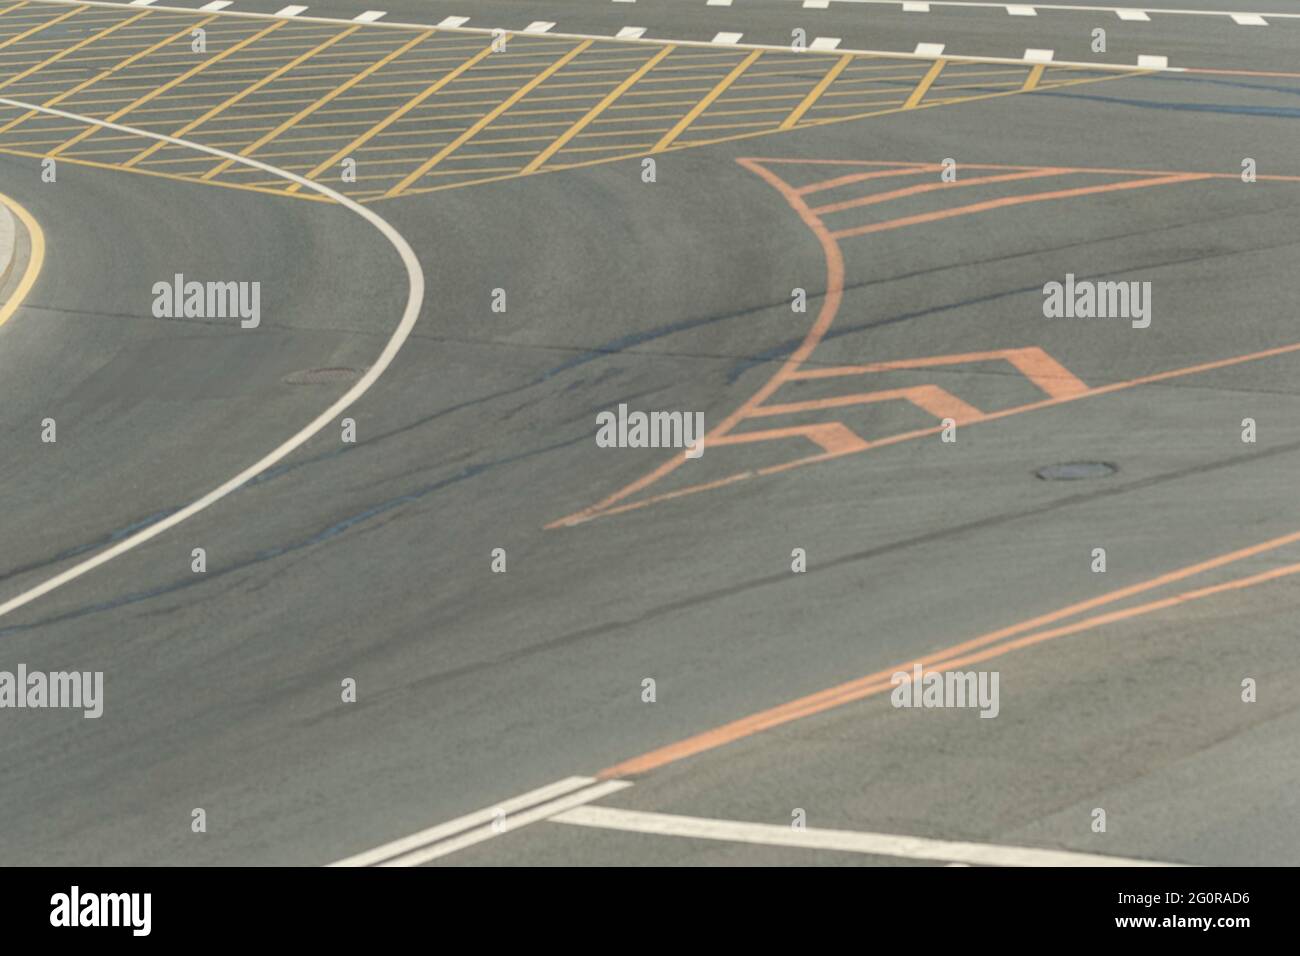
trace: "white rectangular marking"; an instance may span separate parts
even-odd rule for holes
[[[1030,48],[1025,50],[1023,58],[1027,62],[1044,63],[1051,62],[1054,56],[1054,50]]]
[[[1267,20],[1263,17],[1257,14],[1247,13],[1234,13],[1230,15],[1234,22],[1239,25],[1262,26],[1268,26]]]
[[[909,0],[909,2],[904,2],[902,6],[903,12],[907,12],[926,13],[930,12],[930,6],[928,2],[920,2],[920,0]]]
[[[633,3],[636,1],[634,0],[613,0],[613,2],[628,3]]]
[[[639,27],[624,27],[619,30],[614,38],[627,39],[640,39],[646,32],[647,28]]]
[[[233,0],[211,0],[211,2],[206,3],[199,8],[200,11],[209,12],[216,12],[224,9],[232,5]]]
[[[1023,5],[1007,5],[1006,9],[1008,14],[1014,16],[1037,16],[1037,11],[1033,6]]]
[[[131,0],[130,5],[141,6],[146,6],[150,5],[156,1],[154,0]]]
[[[739,42],[743,36],[743,33],[733,32],[720,32],[715,36],[711,42],[718,44],[735,44]]]
[[[829,0],[803,0],[802,7],[806,9],[829,9]]]
[[[1137,61],[1137,66],[1142,67],[1156,69],[1164,69],[1168,67],[1168,57],[1161,55],[1149,55],[1143,54],[1138,56]]]
[[[304,5],[290,5],[283,8],[276,12],[275,16],[284,17],[295,17],[306,11],[308,7]]]
[[[732,4],[732,0],[707,0],[706,6],[725,6],[730,7]]]
[[[918,43],[914,51],[915,54],[920,56],[937,57],[942,55],[945,48],[945,44],[939,43]]]
[[[809,46],[810,50],[818,51],[816,50],[826,51],[833,50],[837,48],[841,41],[840,37],[815,37]]]
[[[636,811],[607,807],[580,806],[551,817],[551,822],[631,832],[745,843],[842,851],[902,858],[1001,866],[1088,866],[1161,867],[1179,865],[1153,861],[1106,856],[1070,851],[952,841],[878,833],[810,828],[799,830],[785,824],[761,824]]]
[[[595,779],[587,777],[569,777],[486,808],[418,832],[375,848],[330,864],[335,867],[365,866],[406,853],[478,825],[492,822],[501,811],[507,814],[559,797],[595,783]]]
[[[368,10],[359,14],[352,18],[354,22],[374,22],[380,19],[386,15],[387,11]]]
[[[503,819],[494,812],[493,822],[463,834],[386,862],[380,865],[387,867],[403,867],[416,866],[458,851],[585,804],[631,786],[629,781],[611,780],[590,787],[514,815],[507,814]]]
[[[1121,20],[1129,21],[1150,22],[1150,17],[1145,11],[1133,9],[1117,9],[1116,13]]]
[[[533,21],[525,27],[522,32],[533,34],[545,33],[553,29],[556,23],[547,21]]]
[[[462,26],[471,18],[459,16],[448,16],[437,24],[438,27],[447,28],[456,28]]]

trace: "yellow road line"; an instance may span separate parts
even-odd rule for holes
[[[853,59],[852,55],[845,54],[830,68],[826,74],[786,118],[777,129],[786,130],[793,128],[796,124],[843,71]]]
[[[22,223],[28,233],[30,248],[27,265],[23,275],[9,299],[0,305],[0,326],[4,325],[20,306],[36,281],[43,264],[45,253],[45,240],[43,232],[35,218],[22,206],[10,198],[0,194],[0,200]]]
[[[310,59],[316,54],[326,49],[360,29],[359,24],[332,35],[317,46],[301,54],[206,112],[171,134],[176,137],[182,137],[205,122],[211,119],[286,73]],[[130,168],[163,148],[167,144],[156,140],[152,145],[141,151],[123,164],[125,168]]]
[[[89,8],[84,6],[74,8],[51,20],[43,22],[20,33],[0,43],[0,49],[3,49],[41,31],[57,24]]]
[[[158,97],[214,64],[221,61],[286,24],[289,20],[279,20],[203,61],[181,75],[162,85],[106,117],[106,121],[115,122],[135,108]],[[103,127],[91,126],[79,134],[73,137],[50,152],[48,156],[52,157],[92,135]]]
[[[292,127],[300,121],[326,105],[421,42],[433,35],[433,30],[419,33],[343,83],[335,87],[319,98],[298,111],[240,151],[240,155],[248,156]],[[232,160],[224,160],[202,176],[203,181],[209,181],[232,165]]]
[[[137,21],[148,15],[148,11],[144,10],[125,20],[120,20],[108,27],[85,38],[70,46],[65,47],[43,60],[0,83],[0,90],[23,79],[95,41]]]
[[[675,48],[672,44],[664,47],[611,91],[595,106],[574,123],[559,137],[534,158],[521,172],[531,173],[541,166],[608,108],[625,92],[652,69]],[[536,125],[554,125],[552,124],[532,124]]]
[[[1029,92],[1036,89],[1044,72],[1045,64],[1038,64],[1031,69],[1021,89],[1024,92]]]
[[[677,137],[693,122],[758,59],[762,51],[754,50],[738,64],[716,85],[667,133],[651,149],[651,153],[658,153],[669,147]]]
[[[9,6],[0,11],[0,16],[3,16],[14,10],[18,9],[27,5],[28,0],[20,0],[20,1]]]
[[[74,95],[159,49],[189,34],[193,29],[205,25],[213,20],[216,16],[209,16],[196,23],[192,22],[167,37],[136,53],[94,76],[44,102],[45,106],[53,106]],[[0,127],[0,136],[23,122],[39,114],[36,110],[31,110],[21,116]]]
[[[357,149],[467,71],[493,52],[493,44],[489,44],[459,66],[441,77],[372,127],[312,169],[305,178],[313,179],[349,153]],[[297,190],[299,184],[295,184],[291,191]]]
[[[934,82],[942,71],[947,61],[942,59],[937,59],[909,96],[904,104],[903,109],[909,110],[917,107]]]
[[[419,166],[389,190],[386,196],[394,196],[421,177],[424,173],[433,168],[556,72],[592,45],[593,40],[584,40],[548,66],[452,141]]]

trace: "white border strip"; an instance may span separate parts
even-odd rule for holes
[[[304,444],[337,418],[339,414],[362,397],[386,370],[408,338],[418,318],[424,295],[424,276],[418,258],[404,237],[379,214],[329,187],[261,161],[183,139],[36,104],[0,97],[0,105],[46,114],[191,149],[248,166],[301,185],[332,200],[369,222],[394,246],[406,269],[408,278],[408,298],[399,323],[374,363],[347,392],[291,437],[244,470],[189,505],[58,574],[0,604],[1,617],[153,539],[224,498]],[[266,14],[267,19],[276,19],[274,14]]]
[[[833,52],[803,51],[814,56],[840,56],[847,54],[909,60],[932,60],[937,58],[903,51],[839,48]],[[1139,68],[1135,65],[1113,64],[1078,61],[1054,61],[1052,66],[1101,72],[1115,72],[1130,73]],[[30,0],[34,4],[130,9],[130,4],[101,0]],[[1026,65],[1024,59],[955,54],[943,56],[946,61],[987,64]],[[670,43],[683,48],[717,48],[712,42],[657,38],[653,39],[629,39],[621,41],[627,43],[642,43],[660,46]],[[433,25],[402,22],[379,21],[365,26],[377,29],[424,30],[435,29]],[[615,39],[609,35],[550,32],[544,38],[606,41]],[[728,49],[755,50],[791,53],[790,45],[736,43]],[[293,19],[299,23],[355,25],[351,20],[312,16],[299,16]],[[278,19],[275,14],[226,10],[216,15],[254,19]],[[463,27],[438,27],[436,29],[452,32],[492,36],[495,28]],[[195,9],[169,6],[150,6],[151,10],[199,16]],[[1183,67],[1165,67],[1161,72],[1185,72]],[[883,2],[883,0],[844,0],[844,2]]]
[[[410,867],[420,865],[521,828],[530,824],[542,821],[632,786],[631,782],[622,780],[610,780],[547,803],[511,817],[507,816],[494,823],[483,826],[464,834],[380,864],[385,867]]]
[[[551,822],[663,836],[673,836],[720,841],[838,851],[932,861],[980,865],[1013,866],[1155,867],[1180,866],[1176,864],[1058,850],[949,841],[878,833],[809,828],[798,830],[788,825],[749,823],[602,807],[582,806],[551,817]]]

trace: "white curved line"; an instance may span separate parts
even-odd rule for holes
[[[0,105],[38,112],[196,150],[267,172],[299,184],[331,199],[368,221],[395,247],[407,270],[409,285],[408,299],[401,320],[376,361],[346,393],[294,435],[249,467],[187,506],[28,590],[0,604],[0,618],[152,539],[212,505],[287,456],[316,434],[365,393],[384,372],[408,338],[418,317],[424,294],[424,275],[415,253],[399,232],[378,214],[329,187],[255,159],[194,142],[36,104],[0,97]]]

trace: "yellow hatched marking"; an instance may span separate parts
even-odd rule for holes
[[[262,78],[183,126],[171,135],[181,138],[191,131],[224,111],[291,70],[350,35],[360,28],[358,24],[328,38],[317,46],[301,54]],[[124,163],[124,167],[130,168],[163,148],[167,144],[156,140],[152,145],[141,151]]]
[[[148,11],[143,11],[125,20],[120,20],[114,24],[85,38],[70,46],[64,48],[43,60],[10,78],[0,83],[0,90],[31,75],[103,37],[110,35],[118,30],[135,22],[148,15]]]
[[[753,50],[720,81],[671,129],[653,147],[651,152],[658,153],[669,147],[678,136],[688,127],[760,57],[762,50]]]
[[[932,85],[944,68],[947,61],[938,58],[920,81],[904,103],[903,109],[909,110],[918,106]]]
[[[529,82],[517,90],[450,143],[445,146],[391,188],[385,195],[389,197],[396,195],[412,183],[418,180],[424,173],[433,168],[548,78],[592,45],[593,40],[584,40],[538,74]]]

